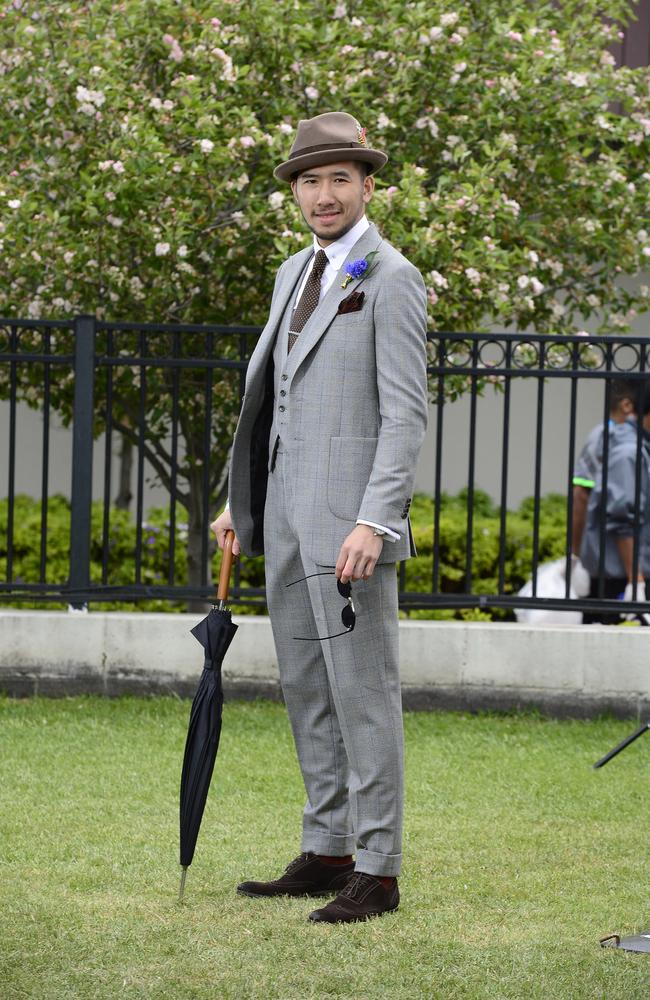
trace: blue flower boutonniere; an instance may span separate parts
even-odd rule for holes
[[[366,275],[371,265],[373,259],[379,251],[375,250],[367,254],[366,257],[347,263],[345,267],[346,275],[341,285],[344,290],[351,281],[358,279]]]

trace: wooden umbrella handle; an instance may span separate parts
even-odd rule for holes
[[[227,601],[233,557],[232,548],[235,535],[232,530],[227,530],[225,536],[224,545],[219,580],[217,594],[217,601]]]

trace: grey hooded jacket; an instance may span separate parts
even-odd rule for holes
[[[625,578],[626,572],[617,547],[617,538],[634,536],[636,523],[639,536],[639,569],[645,577],[650,577],[650,441],[641,428],[642,439],[638,514],[635,518],[637,451],[637,419],[631,418],[622,423],[614,425],[610,431],[607,467],[606,502],[603,504],[603,474],[602,463],[589,499],[587,521],[580,554],[581,561],[592,577],[598,577],[602,518],[605,524],[605,559],[604,570],[606,578]]]

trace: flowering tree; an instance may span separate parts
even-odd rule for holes
[[[266,315],[275,270],[282,259],[305,244],[306,234],[287,186],[273,180],[272,168],[286,156],[297,120],[330,109],[349,109],[368,129],[370,143],[390,152],[370,213],[388,238],[420,268],[428,285],[430,326],[435,330],[482,330],[499,323],[534,327],[541,331],[573,332],[598,315],[602,332],[624,330],[635,311],[648,306],[648,288],[628,292],[615,281],[621,273],[636,274],[649,262],[650,238],[641,221],[648,216],[649,71],[617,68],[608,49],[631,10],[630,0],[610,0],[605,18],[600,0],[425,0],[349,0],[337,4],[310,0],[133,0],[46,4],[15,0],[0,15],[1,176],[0,315],[60,317],[88,310],[105,319],[260,323]],[[159,387],[157,435],[168,431],[169,396]],[[230,440],[235,408],[226,406],[214,441]],[[226,455],[215,443],[212,464],[221,469]],[[127,379],[121,390],[126,405],[135,406]],[[34,391],[34,376],[25,375],[24,395]]]
[[[531,324],[542,330],[573,331],[595,312],[603,316],[603,330],[623,329],[638,301],[613,284],[620,272],[636,273],[649,260],[650,239],[640,223],[648,209],[647,137],[650,133],[647,70],[617,69],[607,48],[619,31],[603,17],[600,0],[420,2],[356,0],[336,4],[286,0],[187,2],[172,0],[42,4],[13,0],[0,21],[4,42],[0,57],[2,246],[0,314],[53,317],[89,310],[101,317],[262,322],[275,269],[282,258],[305,243],[304,229],[283,185],[273,181],[272,167],[285,157],[298,118],[344,106],[369,127],[370,140],[391,154],[373,210],[386,235],[409,254],[428,279],[433,328],[479,329],[489,322]],[[612,0],[605,6],[612,22],[630,14],[629,0]]]

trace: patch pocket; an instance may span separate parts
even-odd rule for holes
[[[329,467],[328,474],[327,497],[329,509],[336,517],[355,522],[372,471],[377,445],[377,437],[366,438],[358,437],[335,437],[330,439]]]

